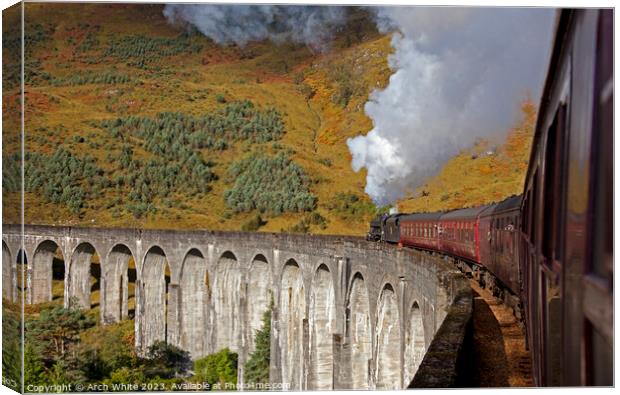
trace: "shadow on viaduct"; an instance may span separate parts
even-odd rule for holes
[[[453,363],[471,312],[471,294],[463,277],[440,258],[424,253],[367,242],[359,238],[281,234],[25,226],[23,236],[18,225],[3,225],[3,298],[16,300],[22,288],[27,304],[42,303],[52,300],[52,278],[58,271],[64,281],[64,304],[74,297],[84,309],[99,306],[101,322],[107,324],[133,317],[135,321],[135,346],[142,354],[154,341],[163,340],[189,351],[194,359],[227,347],[239,354],[240,380],[243,376],[243,365],[254,348],[254,334],[262,327],[262,316],[273,301],[270,380],[291,389],[396,389],[408,386],[422,363],[431,364],[428,348],[437,348],[443,365]],[[432,375],[447,375],[444,371],[430,364],[425,370]],[[19,267],[25,267],[25,285],[18,281]],[[443,323],[446,335],[439,339],[436,335]],[[98,291],[99,301],[91,301],[91,292]],[[134,298],[135,309],[129,309],[129,299]],[[453,315],[451,330],[446,317]],[[453,353],[445,356],[446,347]],[[454,365],[448,372],[454,376]]]

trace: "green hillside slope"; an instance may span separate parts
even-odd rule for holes
[[[327,51],[319,53],[302,44],[251,43],[242,48],[232,45],[219,46],[190,28],[170,25],[162,15],[162,5],[27,3],[26,10],[25,120],[26,179],[25,222],[39,224],[165,228],[200,228],[228,230],[286,231],[341,234],[364,234],[376,208],[364,192],[365,172],[353,173],[346,139],[369,131],[373,125],[362,109],[371,91],[385,86],[391,73],[386,60],[391,51],[390,37],[377,32],[369,15],[362,9],[351,11],[347,27],[338,32]],[[531,134],[531,124],[521,124],[497,155],[474,159],[469,151],[453,159],[440,174],[399,203],[400,211],[421,211],[453,208],[495,200],[520,191]],[[5,12],[3,47],[3,161],[4,222],[18,222],[20,197],[19,141],[19,63],[11,62],[19,56],[19,24],[19,13]],[[527,106],[525,120],[533,124],[534,109]],[[488,148],[482,143],[472,149],[481,152]]]
[[[390,50],[389,37],[379,35],[365,13],[359,10],[351,14],[349,26],[338,35],[326,53],[316,53],[304,45],[252,43],[245,47],[218,46],[200,34],[166,22],[160,5],[80,4],[26,4],[27,55],[26,70],[26,222],[81,225],[227,229],[258,228],[262,231],[292,230],[343,234],[362,233],[375,209],[363,192],[364,175],[352,172],[345,139],[371,128],[362,108],[371,89],[385,85],[390,74],[386,59]],[[5,72],[4,113],[5,127],[18,130],[19,74]],[[5,165],[4,200],[8,205],[19,203],[19,169]],[[8,165],[19,140],[5,138],[4,156]],[[7,54],[20,40],[6,28],[3,49]],[[5,222],[17,222],[15,213],[5,209]],[[279,174],[276,180],[261,180],[256,174]],[[247,162],[262,157],[261,167],[244,166]],[[252,184],[241,191],[241,180],[252,179]],[[275,202],[255,205],[254,200]]]

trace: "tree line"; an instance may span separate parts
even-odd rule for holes
[[[65,77],[55,77],[51,80],[51,84],[55,86],[72,86],[88,84],[118,84],[130,82],[131,78],[129,75],[120,73],[113,71],[106,71],[104,72],[77,72]]]
[[[93,157],[89,155],[79,157],[62,148],[58,148],[52,155],[30,152],[26,152],[24,158],[24,191],[29,192],[40,192],[49,202],[66,205],[72,213],[77,214],[81,211],[87,198],[110,185],[109,181],[105,178],[103,170],[97,166]],[[21,172],[19,168],[21,161],[21,156],[18,152],[5,158],[7,165],[3,170],[3,189],[8,192],[18,192],[21,188]]]
[[[258,153],[253,153],[247,157],[232,164],[229,170],[229,177],[235,180],[233,186],[225,191],[224,195],[227,206],[235,212],[247,212],[255,210],[273,215],[279,215],[285,212],[301,212],[315,210],[318,198],[308,190],[308,178],[303,169],[284,154],[279,154],[273,157]]]
[[[143,357],[136,354],[133,342],[133,322],[128,320],[113,325],[103,326],[97,325],[94,316],[77,308],[74,302],[68,308],[58,305],[42,305],[37,313],[26,315],[25,320],[24,374],[25,385],[55,385],[72,384],[73,389],[77,390],[76,385],[105,384],[110,392],[115,390],[114,384],[146,384],[155,385],[153,389],[163,388],[157,384],[167,385],[189,383],[208,383],[211,389],[228,389],[227,384],[237,385],[238,355],[225,348],[213,354],[193,360],[188,352],[176,346],[159,341],[150,346]],[[269,384],[271,307],[263,315],[263,327],[255,334],[255,349],[245,364],[244,377],[246,384]],[[19,321],[16,314],[8,314],[7,320],[3,320],[3,332],[16,335],[2,340],[5,351],[15,353],[3,358],[4,376],[14,378],[19,383],[21,363],[16,359],[19,355]]]
[[[201,52],[203,45],[192,40],[190,35],[183,33],[174,38],[158,37],[148,37],[141,35],[133,35],[114,38],[109,41],[108,46],[103,53],[103,56],[126,61],[128,65],[144,69],[148,69],[148,65],[164,57],[169,57],[184,53],[191,54]]]

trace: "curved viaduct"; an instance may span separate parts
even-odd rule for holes
[[[26,284],[22,289],[27,303],[40,303],[52,300],[53,266],[64,272],[64,304],[74,299],[84,308],[91,308],[91,291],[99,290],[100,317],[103,324],[112,323],[129,317],[130,284],[134,283],[136,348],[143,353],[154,341],[163,340],[189,351],[194,359],[227,347],[239,354],[240,380],[243,366],[254,347],[254,333],[261,328],[263,315],[272,302],[270,381],[292,389],[377,389],[406,387],[416,374],[446,375],[445,369],[433,365],[433,358],[445,365],[456,358],[471,309],[471,292],[459,272],[439,258],[423,253],[367,242],[360,238],[282,234],[25,226],[23,236],[19,225],[3,225],[3,297],[14,300],[18,299],[17,263],[24,257]],[[429,355],[429,348],[437,350],[436,356]],[[93,288],[92,276],[97,277],[97,286]],[[449,374],[454,375],[454,366],[448,366]]]

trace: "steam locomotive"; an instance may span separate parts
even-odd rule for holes
[[[367,238],[453,256],[461,269],[472,272],[484,286],[505,299],[524,320],[528,347],[531,352],[535,384],[539,386],[613,385],[613,95],[613,9],[562,9],[557,15],[553,48],[540,106],[530,160],[523,193],[496,204],[441,213],[383,215],[371,222]]]

